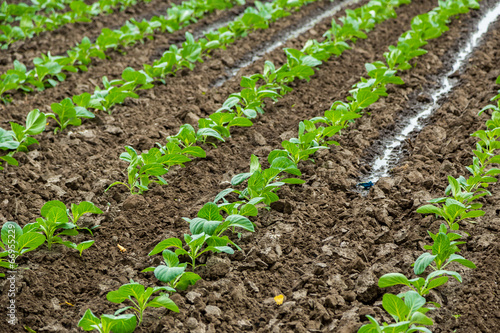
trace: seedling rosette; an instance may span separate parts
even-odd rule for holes
[[[128,177],[128,184],[123,182],[115,182],[108,186],[107,191],[113,186],[120,185],[127,187],[131,194],[141,194],[148,190],[148,186],[152,183],[156,183],[166,185],[167,183],[161,176],[167,173],[170,168],[175,165],[183,166],[183,164],[192,160],[184,154],[182,150],[174,150],[168,151],[168,147],[162,150],[158,148],[151,148],[148,152],[139,155],[133,147],[125,146],[126,152],[120,155],[120,159],[130,163],[127,169]],[[157,180],[151,179],[153,176]]]
[[[366,315],[370,322],[371,323],[361,327],[358,332],[359,333],[405,332],[406,333],[418,332],[431,333],[431,331],[425,327],[419,325],[433,325],[433,321],[424,314],[430,310],[427,308],[423,307],[426,303],[425,298],[413,291],[409,291],[401,295],[386,294],[383,296],[382,305],[385,310],[393,317],[396,322],[397,323],[380,325],[372,316]]]
[[[86,331],[92,331],[96,330],[100,333],[133,333],[137,325],[137,317],[133,314],[123,314],[118,316],[105,314],[99,318],[94,315],[90,309],[87,309],[84,315],[78,323],[78,327],[80,327]]]
[[[166,286],[164,287],[145,288],[144,286],[131,280],[129,284],[122,285],[118,290],[109,292],[107,296],[108,301],[119,304],[128,301],[134,305],[131,306],[127,306],[116,311],[115,316],[129,309],[134,311],[139,321],[139,325],[142,324],[144,312],[148,307],[152,307],[157,308],[162,307],[175,312],[179,312],[179,310],[175,303],[169,298],[168,294],[165,293],[150,300],[152,294],[163,291],[170,292],[175,292],[175,289]]]
[[[7,222],[2,226],[1,235],[0,248],[3,250],[0,253],[0,266],[12,270],[18,267],[16,260],[18,257],[30,251],[34,250],[44,243],[46,239],[44,235],[33,231],[28,225],[22,228],[15,222]],[[1,277],[5,276],[4,274],[0,274]]]
[[[2,160],[11,165],[17,166],[18,164],[17,160],[13,157],[16,152],[28,152],[28,146],[40,143],[31,136],[39,134],[44,131],[46,124],[46,116],[37,109],[35,109],[27,115],[25,126],[11,122],[11,131],[7,131],[0,128],[0,150],[9,150],[8,154],[0,157],[0,170],[4,170],[1,163]]]
[[[78,250],[81,256],[84,250],[94,244],[93,240],[87,241],[77,244],[70,241],[63,240],[60,236],[75,236],[79,234],[78,229],[84,229],[88,231],[92,234],[92,229],[86,228],[81,228],[77,223],[81,216],[87,213],[100,214],[103,212],[92,203],[88,202],[83,202],[78,205],[72,204],[71,211],[66,208],[65,204],[57,200],[45,202],[40,212],[42,216],[36,219],[36,222],[27,224],[24,228],[28,231],[36,233],[41,233],[46,241],[48,249],[51,250],[53,244],[61,244],[73,249]]]

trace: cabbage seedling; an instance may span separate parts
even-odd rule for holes
[[[93,118],[96,116],[85,108],[80,106],[76,106],[70,98],[66,98],[59,103],[55,103],[51,104],[51,108],[54,113],[45,113],[46,116],[54,119],[58,125],[54,130],[54,135],[59,131],[63,131],[68,125],[79,126],[81,125],[81,118]]]
[[[271,152],[268,157],[268,161],[271,166],[267,169],[262,170],[258,158],[254,155],[251,156],[250,168],[249,172],[236,175],[232,178],[231,183],[234,186],[238,185],[247,180],[247,188],[241,191],[235,190],[233,191],[239,194],[240,198],[248,200],[264,198],[262,201],[268,206],[279,199],[275,192],[286,183],[291,184],[301,184],[305,181],[295,178],[290,178],[282,179],[280,175],[283,171],[301,177],[301,173],[296,164],[286,156],[280,156],[280,154],[274,154]]]
[[[166,184],[166,181],[160,176],[167,173],[167,170],[157,161],[161,153],[155,154],[153,155],[151,150],[149,156],[156,158],[154,160],[151,158],[144,162],[142,155],[138,155],[134,148],[127,146],[125,146],[126,152],[120,155],[120,159],[130,163],[127,169],[128,177],[128,184],[118,181],[111,184],[106,190],[107,191],[112,187],[116,185],[123,185],[128,188],[131,194],[142,194],[143,192],[148,190],[148,186],[151,182],[156,182],[162,184]],[[153,181],[149,178],[154,176],[158,180]]]
[[[66,208],[65,204],[57,200],[46,202],[41,209],[41,213],[42,217],[36,219],[36,223],[30,223],[24,227],[33,232],[41,232],[45,234],[48,248],[51,249],[53,243],[57,243],[62,244],[70,248],[77,249],[82,255],[82,251],[90,247],[95,242],[91,241],[86,241],[79,244],[78,245],[72,242],[62,240],[61,236],[65,235],[70,236],[78,236],[77,225],[70,222],[70,217],[73,222],[77,222],[82,215],[86,213],[97,213],[102,212],[90,202],[83,202],[79,205],[72,205],[72,215],[70,215],[70,211]],[[64,229],[61,232],[56,234],[56,230]]]
[[[46,124],[46,116],[37,109],[30,111],[27,117],[25,126],[11,122],[11,131],[7,131],[1,128],[0,129],[0,150],[11,150],[8,154],[0,157],[0,160],[3,160],[11,165],[17,166],[19,162],[12,156],[17,152],[27,152],[29,145],[40,143],[36,139],[30,136],[39,134],[44,131]],[[3,170],[3,168],[0,161],[0,170]]]
[[[133,310],[139,320],[139,325],[142,323],[144,311],[149,307],[159,308],[160,306],[175,312],[179,312],[179,310],[175,303],[169,298],[168,294],[163,294],[154,298],[154,299],[150,301],[150,297],[155,293],[160,291],[175,292],[175,289],[166,286],[164,287],[153,287],[155,288],[148,287],[147,289],[142,285],[131,280],[129,284],[122,285],[118,290],[109,292],[107,296],[108,301],[120,304],[127,300],[131,302],[134,305],[122,308],[116,311],[115,316],[129,309]]]
[[[486,189],[480,189],[475,191],[468,186],[469,181],[468,181],[462,176],[457,179],[451,176],[447,176],[450,184],[446,190],[444,195],[451,195],[453,198],[448,198],[444,197],[430,200],[431,204],[422,206],[417,209],[417,213],[428,214],[434,214],[443,218],[447,223],[451,230],[459,230],[459,222],[463,220],[482,216],[486,213],[481,210],[482,204],[470,204],[471,202],[476,200],[483,196],[490,194]],[[471,177],[472,180],[476,178],[476,183],[497,182],[496,178],[489,176],[481,177],[482,176],[476,177]],[[437,203],[443,203],[442,207],[438,207],[431,205]]]
[[[393,286],[398,285],[404,285],[408,287],[422,296],[429,294],[430,290],[438,287],[448,282],[449,277],[443,275],[453,275],[459,282],[463,281],[458,273],[449,271],[442,270],[438,270],[429,274],[426,279],[419,277],[421,278],[407,279],[403,274],[397,273],[389,273],[384,275],[380,278],[378,283],[379,287],[384,288]],[[434,306],[438,304],[433,302]]]
[[[102,315],[100,319],[94,315],[90,309],[88,309],[78,323],[78,327],[80,327],[86,331],[91,331],[96,330],[100,333],[133,333],[137,325],[137,317],[133,314],[125,314],[116,316],[114,315],[108,315],[106,314]]]
[[[77,245],[76,244],[76,248],[79,252],[80,256],[82,256],[82,252],[86,249],[90,248],[94,243],[96,241],[92,240],[88,240],[90,241],[85,241]]]
[[[183,249],[182,241],[177,238],[170,238],[159,243],[155,247],[148,255],[151,256],[161,252],[170,247],[176,247],[175,254],[176,256],[183,255],[188,255],[191,259],[191,263],[189,263],[193,268],[194,271],[196,267],[196,259],[204,253],[211,251],[216,253],[225,252],[223,253],[233,254],[234,250],[226,244],[231,244],[235,246],[239,249],[227,236],[221,237],[211,236],[202,232],[202,233],[194,235],[184,234],[184,240],[189,248],[189,251]]]
[[[148,267],[141,272],[148,272],[153,271],[156,278],[160,281],[166,283],[170,287],[174,289],[185,290],[189,285],[193,285],[202,278],[198,274],[191,272],[186,272],[187,263],[180,263],[177,255],[173,252],[169,250],[163,250],[162,255],[164,259],[164,263],[155,268],[156,267]],[[158,245],[162,244],[163,248],[168,242],[177,242],[178,239],[174,238],[169,240],[164,241]]]
[[[248,231],[254,232],[254,225],[249,219],[241,215],[235,214],[230,215],[225,218],[220,214],[218,205],[212,202],[208,202],[199,211],[196,218],[192,219],[186,218],[182,218],[186,221],[190,223],[190,230],[193,235],[197,235],[203,233],[209,236],[220,238],[223,233],[228,229],[232,227],[234,228],[238,227]]]
[[[66,207],[62,202],[56,200],[45,203],[41,210],[42,217],[36,219],[36,222],[31,224],[34,230],[40,231],[44,233],[46,237],[48,249],[51,250],[52,244],[57,243],[63,244],[71,248],[74,248],[68,244],[71,243],[63,241],[59,236],[66,235],[74,236],[78,234],[76,227],[73,223],[69,223],[69,219],[67,214]],[[58,229],[63,229],[63,231],[56,234]]]
[[[445,224],[441,224],[439,232],[435,234],[428,232],[435,244],[423,246],[427,250],[431,250],[432,253],[427,252],[422,254],[416,261],[414,265],[414,272],[418,275],[423,273],[427,267],[431,267],[435,271],[441,271],[451,263],[456,262],[466,267],[474,269],[476,268],[475,264],[459,255],[455,254],[455,253],[460,251],[458,245],[466,243],[464,242],[454,241],[462,237],[458,234],[454,233],[447,233],[447,228]],[[444,272],[457,278],[457,280],[461,281],[460,275],[456,272],[444,271]]]
[[[405,293],[397,296],[392,294],[384,294],[382,302],[383,308],[395,319],[396,323],[392,324],[385,323],[381,325],[372,317],[367,315],[370,323],[361,327],[358,333],[393,332],[409,333],[418,331],[430,333],[431,331],[421,325],[433,325],[433,321],[424,314],[430,310],[430,309],[422,307],[426,304],[426,299],[414,291],[409,291]]]
[[[127,169],[128,177],[128,184],[118,181],[111,184],[105,191],[116,185],[123,185],[128,188],[131,194],[141,194],[148,190],[148,185],[151,183],[157,183],[165,186],[167,183],[161,176],[167,173],[170,167],[174,165],[178,165],[183,166],[184,163],[192,160],[190,158],[177,151],[172,153],[162,154],[163,149],[153,148],[146,153],[139,155],[131,146],[125,146],[126,152],[120,155],[120,159],[130,163]],[[151,177],[156,177],[157,180],[151,180]]]
[[[71,203],[71,210],[72,211],[68,210],[68,215],[72,223],[76,225],[78,229],[84,229],[88,231],[92,234],[91,229],[95,229],[95,228],[99,227],[98,225],[91,228],[82,228],[78,225],[78,221],[83,215],[88,213],[93,214],[102,214],[103,212],[91,202],[84,201],[79,204]]]
[[[44,131],[46,123],[46,116],[37,109],[30,112],[26,118],[26,122],[25,126],[20,125],[16,123],[10,123],[11,125],[13,137],[18,144],[15,151],[21,151],[28,152],[27,146],[34,144],[38,144],[38,141],[30,136],[39,134]]]
[[[197,142],[205,143],[208,137],[214,138],[223,142],[225,141],[224,139],[218,131],[214,129],[209,127],[209,125],[205,125],[205,119],[200,119],[200,125],[206,126],[208,126],[204,128],[201,126],[197,132],[194,127],[189,124],[185,124],[181,126],[179,132],[175,136],[171,136],[167,137],[167,141],[179,144],[185,147],[194,147],[194,144]],[[200,153],[203,155],[199,157],[205,157],[205,153]],[[216,145],[212,143],[213,147]]]
[[[29,226],[25,226],[23,230],[16,222],[7,222],[2,226],[0,246],[3,250],[0,254],[0,258],[6,258],[7,260],[0,259],[0,266],[12,270],[17,267],[15,260],[17,257],[27,252],[34,250],[45,242],[45,237],[39,233],[32,231]],[[0,276],[4,276],[2,273]]]

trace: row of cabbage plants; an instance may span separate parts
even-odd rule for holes
[[[12,16],[6,17],[6,21],[13,20],[18,20],[19,24],[4,24],[0,25],[0,41],[1,49],[7,49],[9,45],[17,41],[28,39],[45,31],[52,31],[70,23],[81,22],[91,22],[93,17],[103,14],[109,14],[118,7],[123,9],[137,4],[138,0],[100,0],[88,6],[84,1],[78,0],[69,2],[70,10],[63,12],[54,12],[48,15],[33,13],[29,10],[29,7],[19,6],[15,7],[16,12],[26,10],[22,15],[14,18]],[[148,2],[152,0],[142,0]],[[6,11],[10,10],[7,6]]]
[[[50,52],[35,58],[30,69],[24,64],[16,60],[12,63],[12,68],[0,76],[0,99],[5,103],[11,102],[11,96],[7,94],[16,91],[22,91],[26,93],[34,91],[41,91],[54,86],[66,79],[68,72],[74,73],[87,70],[93,58],[105,59],[110,50],[116,50],[133,45],[140,41],[143,42],[145,38],[153,39],[153,34],[158,31],[172,33],[188,26],[216,9],[223,10],[231,8],[235,5],[243,5],[246,0],[187,0],[178,5],[172,4],[168,10],[166,16],[154,16],[150,19],[139,21],[132,19],[126,22],[122,27],[112,30],[104,27],[94,43],[87,37],[83,37],[82,41],[62,55],[53,56]]]
[[[20,20],[20,17],[26,14],[31,15],[42,11],[48,13],[64,10],[67,4],[71,3],[74,0],[33,0],[30,4],[26,3],[12,4],[14,3],[9,4],[7,1],[3,1],[0,7],[0,22],[10,23],[17,20]]]

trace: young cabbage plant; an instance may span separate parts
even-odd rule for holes
[[[153,271],[156,278],[160,281],[166,284],[175,291],[176,289],[181,290],[185,290],[188,286],[193,285],[202,278],[198,274],[191,272],[186,272],[187,263],[180,263],[179,260],[178,255],[167,249],[162,251],[164,263],[156,267],[148,267],[141,272],[148,272]],[[157,245],[157,247],[164,247],[170,243],[178,243],[179,239],[173,238],[164,241]],[[154,254],[159,253],[154,250],[151,252]]]
[[[124,314],[116,316],[104,314],[99,318],[94,315],[90,309],[87,309],[84,315],[78,323],[78,327],[80,327],[86,331],[92,331],[96,330],[100,333],[133,333],[137,325],[137,317],[133,314]]]
[[[94,240],[90,240],[88,241],[84,241],[78,244],[74,244],[76,245],[75,249],[79,251],[79,255],[82,256],[83,251],[86,249],[90,248],[95,242]],[[73,247],[72,245],[71,247]]]
[[[80,126],[83,118],[94,118],[95,116],[92,112],[88,111],[85,107],[80,106],[76,106],[70,98],[66,98],[59,103],[55,103],[51,104],[51,108],[54,113],[45,113],[46,116],[55,120],[58,126],[54,130],[54,134],[57,134],[58,131],[63,131],[67,126],[71,125],[76,126]],[[79,96],[75,96],[74,99],[78,99]]]
[[[229,194],[235,192],[231,187],[220,192],[216,197],[213,202],[217,204],[220,212],[228,215],[229,216],[233,215],[246,216],[258,216],[258,207],[266,207],[265,204],[258,205],[266,199],[263,197],[259,197],[252,199],[248,202],[244,201],[228,202],[225,197]],[[240,240],[242,233],[236,230],[236,226],[233,226],[232,229],[233,235],[235,232]],[[222,203],[218,204],[216,203],[222,200]]]
[[[3,170],[2,162],[6,162],[10,165],[18,166],[18,162],[13,156],[19,146],[19,142],[17,142],[13,136],[11,131],[7,131],[1,128],[0,129],[0,150],[10,150],[10,152],[3,156],[0,156],[0,170]]]
[[[167,143],[165,146],[161,146],[158,142],[157,145],[163,155],[169,155],[172,157],[176,155],[181,155],[185,156],[189,155],[195,157],[205,158],[206,154],[204,150],[200,147],[196,146],[181,147],[181,144],[172,141]]]
[[[39,143],[36,139],[31,136],[37,135],[45,130],[46,122],[46,116],[37,109],[30,112],[27,116],[25,126],[11,122],[11,131],[6,131],[0,128],[0,150],[11,150],[6,156],[0,156],[0,160],[4,161],[11,165],[17,166],[18,162],[14,159],[13,155],[17,152],[28,152],[28,146]],[[0,170],[3,170],[3,168],[0,161]]]
[[[330,109],[324,112],[324,117],[315,117],[310,120],[313,124],[319,123],[323,123],[329,126],[337,126],[341,129],[338,131],[340,134],[340,130],[346,128],[350,122],[352,122],[356,119],[363,116],[359,113],[360,109],[355,110],[351,110],[352,103],[346,103],[341,101],[337,101],[332,104]],[[332,142],[332,144],[337,144],[336,142]],[[331,129],[327,129],[328,132]]]
[[[174,143],[178,145],[183,148],[187,148],[194,147],[198,140],[194,127],[189,124],[185,124],[180,127],[180,128],[178,133],[174,136],[170,136],[166,138],[167,142],[170,143]]]
[[[182,145],[186,148],[194,148],[196,143],[199,142],[203,144],[206,143],[208,138],[213,138],[220,141],[224,142],[225,141],[219,132],[212,128],[208,127],[202,128],[201,125],[197,132],[192,126],[188,124],[181,125],[181,127],[177,135],[168,137],[166,142],[172,142],[177,143]],[[209,142],[211,144],[216,147],[215,143]],[[202,118],[199,122],[203,123]]]
[[[93,45],[88,37],[84,37],[81,42],[71,49],[67,51],[68,56],[73,64],[79,63],[78,69],[85,72],[89,70],[87,67],[91,62],[93,58],[105,59],[106,57],[105,53],[102,50],[98,49]]]
[[[131,146],[125,146],[126,152],[120,155],[120,159],[121,159],[129,163],[127,170],[128,176],[128,184],[123,182],[118,181],[111,184],[106,190],[107,191],[112,187],[116,185],[122,185],[128,188],[131,194],[141,194],[148,190],[149,183],[157,183],[165,186],[167,183],[161,176],[167,173],[169,169],[172,165],[179,165],[183,166],[183,163],[190,161],[188,157],[179,153],[165,154],[164,156],[158,148],[152,148],[146,153],[139,155]],[[156,180],[151,180],[152,176],[156,178]]]
[[[452,196],[433,199],[427,202],[431,204],[422,206],[417,209],[417,213],[428,214],[434,214],[441,217],[447,222],[448,226],[451,230],[458,230],[460,221],[482,216],[486,213],[481,210],[482,204],[472,202],[486,195],[491,195],[490,192],[484,189],[480,189],[471,193],[467,187],[468,180],[461,176],[457,179],[448,175],[448,180],[450,184],[445,191],[445,195]],[[484,182],[493,182],[498,180],[493,177],[489,176],[487,177],[480,177],[480,180]],[[432,204],[439,204],[440,202],[443,207],[437,207]]]
[[[199,211],[196,218],[190,219],[186,217],[182,218],[190,224],[190,230],[193,235],[197,235],[203,233],[211,237],[215,237],[214,239],[220,238],[225,231],[231,228],[240,228],[254,233],[254,225],[247,217],[237,214],[231,214],[224,218],[220,213],[220,209],[218,205],[212,202],[208,202]]]
[[[250,168],[249,172],[236,175],[232,178],[231,183],[234,187],[247,180],[247,188],[241,191],[234,190],[242,199],[249,200],[260,198],[265,198],[261,201],[268,206],[272,203],[280,199],[275,192],[286,183],[291,184],[301,184],[305,182],[297,178],[282,178],[281,173],[285,172],[297,176],[301,176],[301,173],[294,162],[285,156],[271,152],[268,157],[270,168],[262,170],[258,157],[254,155],[251,156]]]
[[[441,224],[440,228],[438,233],[434,234],[429,231],[428,232],[434,242],[433,245],[426,245],[423,247],[427,250],[431,250],[431,253],[427,252],[423,253],[416,261],[414,264],[414,271],[416,275],[422,274],[427,267],[431,267],[434,271],[443,271],[461,281],[461,277],[458,273],[444,270],[447,266],[453,262],[458,263],[466,267],[474,269],[476,268],[475,264],[459,255],[454,253],[461,251],[457,246],[466,243],[464,242],[455,241],[461,237],[458,233],[447,233],[447,228],[445,224]]]
[[[250,85],[248,80],[242,79],[241,84],[247,87],[243,89],[238,93],[234,93],[229,96],[229,98],[238,102],[241,104],[239,111],[236,113],[238,117],[244,116],[250,119],[255,118],[259,114],[263,114],[264,100],[265,98],[269,98],[275,102],[282,96],[275,90],[283,89],[281,84],[273,87],[269,85],[265,85],[258,87],[254,84]],[[236,106],[235,102],[234,106]]]
[[[90,103],[93,108],[112,114],[112,109],[111,109],[114,105],[123,103],[127,97],[138,98],[138,95],[134,91],[136,86],[132,85],[127,85],[119,86],[119,81],[121,80],[116,80],[109,82],[105,75],[102,80],[103,81],[104,89],[101,89],[98,87],[95,88],[94,93],[91,97]]]
[[[228,215],[256,216],[258,216],[258,211],[259,205],[265,198],[263,197],[259,197],[252,199],[248,202],[244,201],[228,202],[225,197],[231,193],[236,192],[231,187],[220,192],[214,199],[213,203],[217,204],[220,212],[224,212]],[[222,200],[222,203],[218,204],[217,203]]]
[[[315,161],[309,157],[321,149],[330,149],[323,144],[333,144],[338,145],[338,142],[334,141],[325,141],[324,138],[332,136],[341,131],[342,127],[338,126],[320,127],[316,127],[316,123],[310,120],[306,120],[299,123],[298,138],[292,138],[289,140],[282,141],[282,146],[285,150],[273,150],[270,155],[272,159],[276,156],[280,156],[287,157],[296,164],[304,160],[308,160]]]
[[[22,228],[15,222],[7,222],[2,225],[0,247],[3,250],[0,253],[0,266],[12,270],[17,269],[16,258],[22,255],[37,248],[45,242],[46,238],[41,234],[32,230],[28,225]],[[6,261],[2,260],[6,257]]]
[[[400,85],[405,83],[400,77],[396,76],[397,71],[389,69],[384,63],[380,61],[375,62],[365,64],[366,72],[370,78],[368,79],[362,77],[359,82],[355,84],[350,92],[352,96],[351,96],[346,99],[352,102],[351,110],[358,112],[362,109],[365,108],[374,103],[378,100],[380,96],[387,96],[386,84],[396,84]]]
[[[203,118],[199,120],[199,129],[208,128],[213,129],[223,137],[230,137],[230,128],[234,126],[243,127],[249,127],[253,125],[251,121],[245,117],[239,117],[235,114],[231,113],[220,112],[216,112],[209,116],[209,118]]]
[[[37,140],[31,137],[31,136],[39,134],[44,131],[46,123],[46,116],[37,109],[30,112],[27,116],[25,126],[20,125],[16,123],[10,123],[12,129],[13,137],[18,144],[15,151],[21,151],[26,152],[28,151],[27,147],[32,144],[40,144]]]
[[[66,235],[71,236],[76,236],[78,232],[75,225],[69,222],[68,213],[67,215],[66,207],[62,202],[56,200],[54,201],[47,201],[41,209],[41,213],[42,217],[37,218],[35,223],[28,224],[34,230],[42,232],[46,236],[47,246],[50,251],[53,244],[56,243],[62,244],[71,248],[73,247],[69,245],[72,242],[63,241],[60,236]],[[62,229],[62,232],[56,234],[56,231]]]
[[[79,70],[72,65],[72,59],[65,56],[52,56],[50,52],[43,54],[41,58],[36,57],[33,61],[35,68],[33,72],[34,76],[29,76],[27,81],[39,90],[43,90],[47,87],[55,87],[58,82],[54,78],[58,79],[61,82],[66,79],[66,74],[62,71],[72,72],[76,72]]]
[[[450,275],[456,278],[460,282],[462,281],[461,276],[454,272],[442,270],[436,270],[438,271],[431,272],[425,279],[421,277],[409,279],[402,274],[398,273],[389,273],[384,275],[379,279],[378,284],[379,288],[384,288],[393,286],[398,285],[402,285],[406,286],[417,293],[422,296],[428,295],[431,290],[447,283],[449,279],[449,277],[445,275]],[[428,302],[437,307],[441,306],[440,304],[433,302]]]
[[[432,319],[424,315],[431,309],[423,307],[426,303],[426,299],[418,294],[417,292],[411,290],[403,294],[398,295],[388,294],[384,294],[382,302],[383,307],[394,319],[396,323],[390,324],[385,323],[379,324],[377,320],[371,316],[367,314],[370,324],[363,325],[358,331],[358,333],[369,333],[394,332],[405,333],[420,332],[431,333],[431,331],[424,326],[434,325]]]
[[[84,229],[88,231],[92,234],[92,230],[100,226],[98,225],[94,226],[90,228],[86,228],[82,227],[78,224],[79,219],[85,214],[102,214],[103,212],[91,202],[84,201],[79,204],[71,203],[71,210],[67,210],[69,218],[74,225],[76,225],[77,229]],[[87,245],[82,245],[85,246]]]
[[[311,76],[314,75],[314,68],[322,64],[322,62],[313,56],[305,54],[304,52],[291,48],[285,48],[284,51],[287,57],[287,61],[285,65],[276,72],[277,76],[276,79],[278,84],[280,84],[281,88],[286,90],[290,89],[285,85],[293,81],[297,78],[302,79],[309,81]]]
[[[179,312],[177,305],[169,297],[165,292],[151,300],[150,299],[153,294],[162,291],[175,292],[175,289],[166,286],[162,287],[146,288],[142,285],[131,280],[130,283],[120,286],[118,290],[109,292],[106,297],[108,301],[119,304],[128,301],[134,305],[130,306],[127,306],[120,309],[115,312],[115,316],[129,309],[134,311],[139,321],[139,325],[142,323],[145,310],[149,307],[157,308],[162,307],[177,313]]]
[[[233,245],[239,249],[227,236],[222,237],[212,236],[206,234],[202,232],[194,235],[184,234],[184,240],[189,250],[185,250],[181,240],[176,238],[170,238],[159,243],[148,255],[151,256],[172,247],[176,248],[175,253],[176,256],[183,255],[187,255],[191,260],[190,264],[195,271],[196,267],[196,259],[206,252],[213,252],[218,253],[222,252],[230,254],[234,254],[234,250],[227,245],[229,244]]]
[[[91,246],[95,241],[86,241],[79,244],[64,240],[59,236],[74,236],[78,235],[77,225],[70,222],[70,214],[64,203],[57,200],[46,202],[41,209],[41,213],[42,217],[37,218],[35,223],[31,223],[25,226],[29,230],[35,232],[41,232],[45,235],[48,249],[51,250],[53,244],[62,244],[70,248],[79,250],[81,256],[83,251]],[[77,217],[77,221],[79,219],[78,212],[83,212],[76,209],[72,218]],[[62,229],[62,231],[58,233],[55,232]],[[83,207],[87,206],[85,203]]]

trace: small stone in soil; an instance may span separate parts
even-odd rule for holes
[[[207,305],[205,309],[206,315],[209,316],[213,316],[220,317],[222,313],[221,309],[218,307],[217,306]]]
[[[192,291],[186,294],[186,298],[189,302],[193,304],[195,303],[197,299],[201,298],[202,295],[196,292]]]
[[[114,135],[118,135],[123,134],[123,130],[119,127],[118,126],[108,125],[105,129],[104,131],[107,133]]]
[[[348,291],[344,293],[343,296],[344,299],[349,302],[352,302],[356,300],[356,293],[353,291]]]
[[[185,325],[188,329],[194,329],[198,327],[198,322],[195,318],[191,317],[190,317],[186,320]]]

